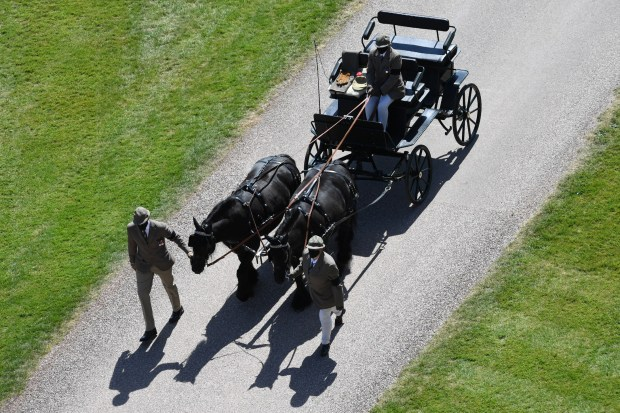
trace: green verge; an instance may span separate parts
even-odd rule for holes
[[[0,230],[4,240],[0,244],[0,402],[21,389],[38,360],[61,335],[82,304],[125,256],[126,242],[125,227],[136,205],[147,205],[157,216],[164,217],[176,208],[225,147],[240,133],[246,116],[260,109],[270,90],[313,49],[311,40],[325,36],[328,27],[344,17],[339,11],[358,2],[351,0],[255,0],[215,0],[207,2],[172,0],[51,1],[35,0],[25,2],[5,1],[0,4]]]
[[[532,220],[501,259],[490,275],[452,317],[433,340],[430,346],[403,371],[396,384],[381,399],[372,412],[620,412],[620,196],[620,103],[616,104],[593,137],[590,147],[591,153],[575,173],[565,179],[537,217]]]

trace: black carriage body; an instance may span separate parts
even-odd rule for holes
[[[437,119],[448,134],[451,128],[459,145],[466,145],[476,133],[480,117],[481,103],[479,91],[475,85],[460,86],[468,75],[468,70],[455,69],[454,62],[461,50],[453,42],[456,30],[447,19],[386,11],[381,11],[370,20],[362,36],[362,50],[358,52],[344,51],[336,63],[329,78],[332,102],[323,114],[316,114],[313,121],[313,129],[318,141],[310,144],[306,157],[306,168],[314,162],[325,162],[336,149],[350,152],[343,158],[350,160],[352,172],[359,177],[389,181],[405,178],[409,180],[427,179],[430,184],[430,154],[424,145],[414,146],[432,121]],[[356,73],[363,72],[367,66],[369,53],[375,46],[376,36],[371,39],[371,35],[377,23],[386,26],[391,26],[391,45],[402,57],[401,73],[405,84],[405,97],[390,104],[387,131],[377,122],[366,120],[360,104],[366,96],[365,90],[357,91],[353,89],[352,83]],[[388,173],[377,171],[372,158],[373,154],[398,158],[398,162],[393,171]],[[402,27],[424,33],[426,29],[435,32],[436,40],[401,34]],[[343,72],[350,75],[349,84],[337,86],[336,80]],[[410,196],[414,204],[424,198],[425,193],[413,195],[410,188]],[[373,165],[371,171],[359,166],[361,161]],[[449,129],[442,121],[452,117],[453,126]],[[411,153],[401,150],[413,146]],[[421,170],[427,163],[428,173]],[[407,164],[404,171],[399,170],[403,164]],[[441,40],[439,32],[446,32]]]

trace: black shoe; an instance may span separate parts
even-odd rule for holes
[[[343,308],[343,309],[340,316],[337,316],[335,319],[335,326],[341,326],[344,324],[342,316],[346,313],[346,309]]]
[[[320,353],[321,357],[327,356],[329,352],[330,348],[330,344],[322,344],[321,347]]]
[[[157,331],[154,327],[154,329],[146,331],[145,332],[143,336],[139,339],[142,343],[143,342],[149,341],[153,339],[157,336]]]
[[[182,307],[177,311],[173,311],[173,312],[168,322],[173,324],[177,322],[184,313],[184,308]]]

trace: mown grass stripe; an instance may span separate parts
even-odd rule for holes
[[[393,388],[386,393],[373,412],[620,412],[620,190],[620,103],[616,103],[611,115],[592,139],[589,156],[575,173],[566,178],[538,216],[532,220],[498,263],[497,267],[453,316],[427,349],[406,368]]]
[[[164,216],[176,207],[181,194],[197,183],[209,162],[226,142],[240,134],[240,123],[249,112],[257,108],[294,62],[312,50],[311,38],[320,36],[347,0],[320,0],[310,3],[302,0],[212,1],[129,0],[64,2],[35,0],[27,2],[5,2],[0,5],[0,159],[0,231],[3,235],[0,251],[0,401],[23,386],[26,377],[64,323],[118,260],[125,259],[125,226],[136,204],[148,205],[157,216]]]

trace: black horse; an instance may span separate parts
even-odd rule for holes
[[[354,232],[356,204],[358,193],[353,177],[344,163],[337,161],[328,165],[321,174],[317,177],[323,165],[318,165],[309,170],[304,180],[295,192],[296,199],[286,213],[283,221],[273,236],[265,237],[269,242],[268,256],[273,265],[275,278],[284,277],[289,268],[299,265],[304,248],[310,237],[320,235],[327,242],[332,234],[336,233],[337,249],[336,262],[341,274],[350,262],[352,254],[351,246]],[[301,309],[311,302],[300,276],[295,281],[297,286],[293,302],[294,309]]]
[[[192,271],[200,274],[204,269],[207,261],[214,251],[217,243],[222,242],[236,253],[240,262],[237,272],[238,284],[236,295],[239,300],[245,301],[253,295],[253,290],[258,278],[258,273],[251,262],[260,244],[259,234],[267,234],[277,227],[295,189],[300,184],[300,174],[294,160],[289,155],[277,155],[261,159],[253,166],[246,178],[231,195],[217,204],[200,225],[194,217],[195,233],[190,235],[188,245],[193,248],[194,255],[191,260]],[[285,278],[284,274],[275,277],[276,283],[283,283]]]

